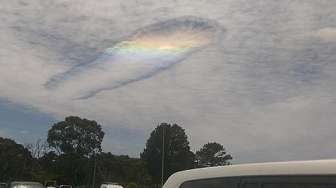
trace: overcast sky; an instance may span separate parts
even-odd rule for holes
[[[176,123],[185,128],[194,151],[207,142],[215,141],[224,145],[234,158],[234,163],[332,158],[336,156],[335,134],[336,130],[336,61],[336,1],[324,0],[253,0],[166,0],[102,0],[98,1],[80,0],[0,0],[0,136],[13,138],[21,143],[28,143],[45,136],[51,125],[69,115],[76,115],[98,121],[106,133],[103,144],[104,150],[117,154],[126,154],[136,157],[143,149],[151,130],[161,122]]]

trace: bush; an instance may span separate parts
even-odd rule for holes
[[[130,184],[129,182],[126,186],[126,188],[137,188],[138,187],[136,183],[132,182]]]

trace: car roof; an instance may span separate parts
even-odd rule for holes
[[[44,185],[39,182],[25,181],[14,181],[10,183],[12,185],[19,184],[23,184],[38,185],[42,186]]]
[[[216,167],[201,168],[183,171],[178,172],[174,174],[168,179],[163,188],[176,188],[180,186],[183,182],[200,179],[205,179],[223,177],[251,176],[261,176],[284,175],[336,175],[336,159],[331,159],[329,160],[300,161],[282,162],[260,163],[245,164]]]
[[[114,187],[121,187],[123,186],[117,183],[113,183],[111,182],[109,183],[104,183],[100,185],[102,186],[105,185],[103,186]]]
[[[42,184],[40,182],[26,181],[14,181],[10,183],[13,184],[22,184],[24,183],[27,184],[25,183],[30,184]]]

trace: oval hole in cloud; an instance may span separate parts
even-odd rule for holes
[[[217,43],[224,34],[224,29],[216,21],[190,16],[173,19],[161,22],[141,28],[131,35],[125,38],[112,47],[105,50],[95,61],[74,67],[67,71],[51,78],[45,85],[48,89],[61,92],[72,98],[78,98],[83,99],[91,97],[104,90],[111,90],[125,86],[131,83],[139,81],[150,77],[182,61],[194,53],[205,48],[210,45]]]

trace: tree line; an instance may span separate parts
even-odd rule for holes
[[[47,180],[55,180],[60,184],[70,184],[80,188],[95,187],[106,181],[118,182],[130,188],[143,187],[158,187],[163,179],[164,182],[169,176],[178,171],[195,168],[215,166],[229,165],[232,158],[221,144],[215,142],[207,143],[195,153],[191,152],[189,141],[184,129],[180,126],[176,124],[161,123],[152,131],[144,149],[139,158],[132,158],[126,155],[114,155],[109,152],[103,152],[101,144],[105,134],[102,129],[102,126],[95,121],[73,116],[69,116],[63,121],[53,124],[49,130],[46,141],[39,140],[34,144],[21,145],[10,139],[0,137],[0,182],[7,182],[17,180],[30,180],[44,182]],[[162,171],[162,161],[165,166]]]

